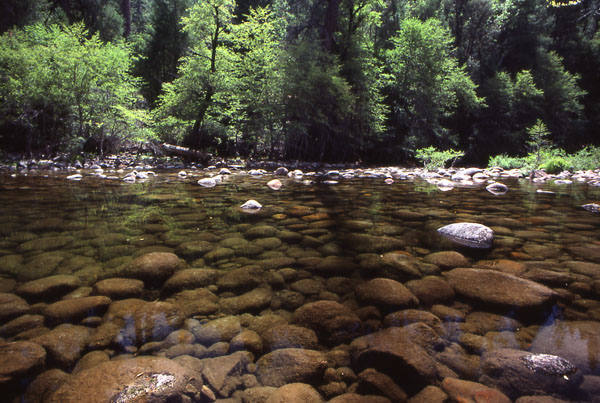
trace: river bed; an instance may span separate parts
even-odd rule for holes
[[[345,179],[344,175],[279,177],[282,187],[277,191],[266,186],[273,174],[225,173],[215,187],[202,187],[195,182],[210,174],[198,170],[185,175],[166,169],[135,183],[84,173],[80,181],[68,180],[65,172],[0,175],[0,388],[15,401],[129,401],[154,396],[160,401],[316,401],[357,402],[474,400],[527,401],[527,396],[549,396],[568,401],[594,401],[600,394],[600,216],[580,206],[600,200],[600,188],[585,184],[535,184],[523,179],[502,178],[509,192],[494,195],[482,183],[445,189],[418,178],[385,182],[383,177]],[[480,223],[494,230],[494,245],[488,249],[468,249],[441,237],[436,229],[457,222]],[[251,198],[264,207],[250,212],[239,207]]]

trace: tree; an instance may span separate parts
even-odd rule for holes
[[[455,112],[460,99],[471,108],[478,108],[484,101],[475,94],[476,87],[452,54],[452,39],[448,31],[442,27],[438,20],[430,19],[425,22],[415,19],[406,19],[401,28],[391,40],[393,47],[385,52],[385,58],[388,69],[388,81],[387,90],[391,108],[390,121],[398,140],[403,143],[410,149],[414,149],[429,145],[444,147],[454,145],[456,140],[442,123]]]
[[[128,48],[121,43],[103,43],[97,35],[90,36],[83,25],[45,27],[37,23],[11,35],[4,34],[0,41],[0,93],[2,99],[0,123],[3,127],[2,133],[11,133],[7,128],[15,129],[16,134],[22,134],[26,141],[21,146],[28,152],[41,150],[49,153],[61,150],[80,151],[86,141],[93,139],[97,142],[100,152],[104,152],[105,140],[128,137],[134,134],[149,135],[143,126],[144,112],[134,109],[139,100],[137,94],[137,80],[130,75],[131,59]]]
[[[236,141],[236,150],[244,155],[268,155],[273,159],[281,149],[283,100],[280,63],[283,54],[281,49],[285,26],[285,22],[277,18],[271,8],[251,8],[244,22],[234,27],[231,37],[235,52],[233,58],[235,79],[232,90],[236,99],[237,112],[233,119],[236,134],[241,133],[241,142]]]
[[[195,146],[208,147],[216,136],[223,138],[225,129],[228,124],[227,120],[233,112],[229,107],[227,97],[231,95],[228,90],[232,76],[231,53],[225,36],[231,31],[233,11],[235,4],[233,0],[209,0],[195,4],[190,10],[189,16],[183,18],[184,30],[189,36],[191,47],[189,55],[183,58],[179,70],[179,76],[174,81],[163,86],[163,93],[159,99],[158,116],[163,120],[162,127],[177,131],[180,140],[186,133]]]
[[[187,34],[182,31],[181,19],[185,12],[188,2],[187,0],[157,0],[153,3],[150,38],[142,52],[142,57],[136,65],[136,72],[144,81],[142,93],[150,105],[154,106],[164,83],[173,81],[177,76],[177,67],[181,57],[185,54],[187,47]],[[143,5],[140,1],[137,5],[138,9],[142,9]],[[141,17],[137,13],[137,20]]]

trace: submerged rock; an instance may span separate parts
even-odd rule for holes
[[[486,186],[486,190],[491,193],[495,195],[500,195],[504,194],[508,191],[508,187],[507,186],[503,184],[498,182],[494,182]]]
[[[51,395],[49,402],[115,402],[144,401],[182,401],[200,399],[200,393],[202,386],[200,374],[185,368],[173,361],[165,358],[153,357],[138,357],[133,359],[115,360],[102,363],[94,367],[82,371],[73,376],[68,380]]]
[[[460,245],[475,248],[480,248],[484,249],[491,248],[494,235],[492,229],[481,224],[475,223],[454,223],[440,228],[436,231],[446,238]]]
[[[255,210],[259,210],[263,207],[260,203],[255,200],[252,199],[247,201],[239,207],[241,208],[241,209],[250,211]]]
[[[569,361],[559,356],[546,354],[533,354],[520,350],[500,349],[485,353],[482,357],[481,367],[483,374],[479,380],[486,385],[496,387],[513,399],[519,396],[526,395],[551,394],[560,394],[568,396],[579,386],[583,379],[582,373]]]
[[[529,308],[540,307],[558,297],[557,293],[551,289],[538,283],[509,274],[486,269],[458,268],[444,273],[444,276],[458,294],[484,302],[496,305],[509,306],[520,308]]]
[[[15,376],[23,375],[44,365],[46,357],[46,351],[38,344],[26,341],[22,341],[11,343],[4,343],[0,344],[0,383],[9,379]]]
[[[581,207],[588,211],[592,212],[593,213],[600,213],[600,205],[595,203],[590,203],[588,204],[582,205]]]

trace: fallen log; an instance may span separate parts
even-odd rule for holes
[[[164,153],[168,155],[178,156],[182,158],[187,161],[196,161],[206,165],[208,164],[212,157],[211,153],[207,153],[197,150],[191,149],[191,148],[174,145],[166,143],[162,143],[161,147]]]

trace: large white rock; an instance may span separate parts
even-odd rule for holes
[[[475,223],[454,223],[440,228],[436,231],[446,238],[460,245],[475,248],[479,248],[483,249],[492,247],[493,235],[493,230],[490,228],[481,224]]]

